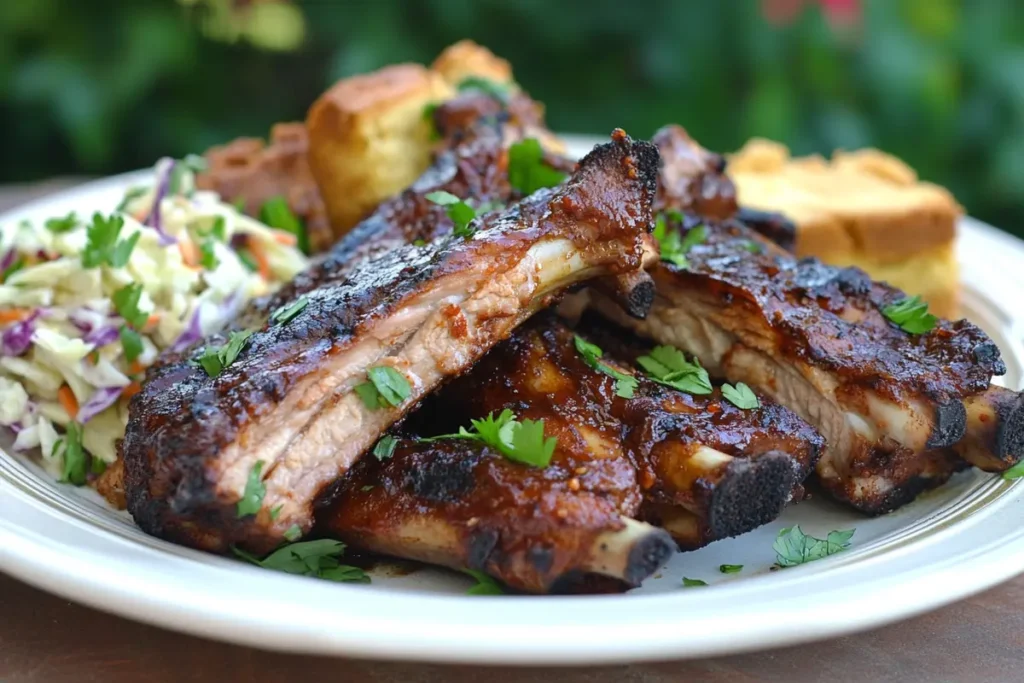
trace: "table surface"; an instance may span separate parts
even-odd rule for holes
[[[687,680],[743,682],[748,681],[970,681],[1024,681],[1020,655],[1024,644],[1024,577],[935,612],[866,633],[819,643],[744,655],[701,660],[598,668],[544,669],[502,669],[362,661],[277,654],[198,639],[138,624],[54,597],[0,574],[0,680],[4,683],[127,682],[259,680],[263,682],[310,680],[452,682],[488,680],[494,683],[552,680],[568,683],[630,683]],[[59,179],[36,185],[0,187],[0,211],[75,183],[75,179]]]

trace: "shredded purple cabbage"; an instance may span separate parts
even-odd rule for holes
[[[36,310],[23,320],[13,324],[0,335],[0,355],[9,356],[19,356],[27,352],[31,345],[32,336],[35,330],[35,322],[42,314],[42,310]]]
[[[192,315],[186,328],[170,347],[172,352],[179,352],[183,351],[196,342],[202,339],[203,335],[201,325],[201,315],[202,305],[196,307],[196,309]]]
[[[0,260],[0,272],[4,271],[12,265],[15,261],[17,255],[15,249],[11,248]]]
[[[92,395],[80,408],[76,418],[78,422],[84,424],[117,401],[124,388],[122,385],[115,387],[105,387],[97,388]]]
[[[91,332],[86,335],[83,340],[85,343],[100,347],[113,343],[120,338],[119,328],[107,326],[109,327],[102,327]]]
[[[16,435],[22,431],[24,427],[20,421],[16,421],[6,426]]]
[[[144,224],[153,228],[159,234],[159,242],[163,247],[177,242],[176,238],[164,232],[162,225],[161,208],[162,201],[167,195],[171,179],[176,162],[169,158],[163,158],[160,163],[166,162],[166,168],[162,175],[158,176],[157,185],[151,210]]]

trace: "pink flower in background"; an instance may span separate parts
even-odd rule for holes
[[[784,25],[793,22],[804,9],[807,4],[817,2],[823,9],[830,24],[837,28],[853,26],[859,23],[862,11],[861,0],[762,0],[762,10],[769,22],[779,25]]]

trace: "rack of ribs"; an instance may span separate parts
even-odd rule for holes
[[[209,338],[198,347],[165,357],[148,372],[142,391],[133,398],[122,449],[127,507],[141,528],[152,534],[211,551],[224,551],[232,544],[259,554],[278,546],[294,525],[307,532],[312,526],[312,501],[321,489],[339,477],[396,421],[447,378],[459,375],[536,311],[551,304],[563,290],[592,278],[633,272],[641,266],[643,237],[650,228],[658,162],[656,149],[616,131],[611,142],[598,147],[580,162],[578,170],[559,188],[538,191],[511,208],[475,219],[472,236],[446,238],[369,253],[343,274],[328,266],[334,251],[269,303],[258,305],[238,323],[252,331],[234,361],[213,377],[196,363],[204,348],[225,344],[222,334]],[[381,400],[370,400],[362,393],[373,370],[381,377],[395,377],[401,391],[376,386]],[[261,491],[257,513],[240,515],[239,503],[249,487]],[[267,314],[278,304],[298,307],[292,319],[280,324]]]
[[[672,548],[664,532],[637,518],[647,514],[664,521],[683,547],[691,548],[750,530],[775,518],[812,467],[825,442],[811,427],[786,409],[766,400],[756,409],[742,410],[723,400],[719,388],[702,397],[686,394],[634,373],[635,359],[651,349],[600,328],[588,329],[588,339],[601,340],[606,350],[601,362],[636,381],[631,398],[620,395],[614,378],[590,365],[578,351],[575,332],[552,314],[540,314],[487,354],[469,373],[447,384],[396,430],[400,443],[389,458],[364,458],[317,507],[322,532],[371,551],[463,569],[481,570],[522,591],[549,592],[571,587],[580,577],[595,574],[615,579],[623,586],[635,586],[665,562]],[[514,462],[489,447],[467,440],[418,441],[416,437],[455,432],[470,421],[510,410],[520,420],[543,420],[545,436],[558,439],[550,465],[537,468]]]
[[[668,228],[684,235],[701,225],[707,237],[688,252],[686,269],[662,261],[652,272],[658,294],[646,320],[631,319],[595,294],[594,305],[614,320],[659,343],[675,345],[696,355],[712,375],[745,383],[784,404],[819,429],[829,443],[817,466],[817,477],[830,494],[870,514],[892,511],[970,464],[989,471],[1002,471],[1024,456],[1024,416],[1020,394],[989,385],[992,377],[1006,372],[997,347],[980,329],[968,322],[939,320],[933,329],[920,335],[907,332],[883,316],[883,308],[906,298],[902,292],[882,283],[873,282],[860,269],[829,267],[812,258],[798,259],[734,219],[716,220],[686,214],[681,221],[670,219]],[[672,145],[661,143],[663,184],[679,160]],[[692,167],[691,155],[681,159]]]

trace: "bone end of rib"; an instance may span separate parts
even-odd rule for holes
[[[653,304],[655,295],[655,285],[653,280],[647,272],[642,270],[632,272],[599,280],[595,283],[596,287],[617,303],[626,314],[633,318],[642,320],[646,318]]]
[[[709,501],[706,515],[708,530],[714,540],[740,535],[763,525],[775,519],[792,497],[793,488],[797,483],[792,459],[787,453],[772,451],[751,459],[736,458],[728,466]]]
[[[954,448],[959,456],[971,464],[985,471],[1003,471],[1019,462],[1024,454],[1024,394],[993,385],[983,393],[964,400],[966,412],[966,435]]]
[[[618,579],[631,586],[636,586],[664,565],[675,551],[676,547],[669,534],[664,530],[647,523],[628,518],[621,518],[624,525],[621,529],[600,533],[593,542],[590,555],[582,567],[584,571]]]
[[[937,405],[934,414],[934,426],[925,445],[930,449],[950,447],[962,439],[966,429],[967,415],[964,403],[958,400],[953,400],[946,403]]]

